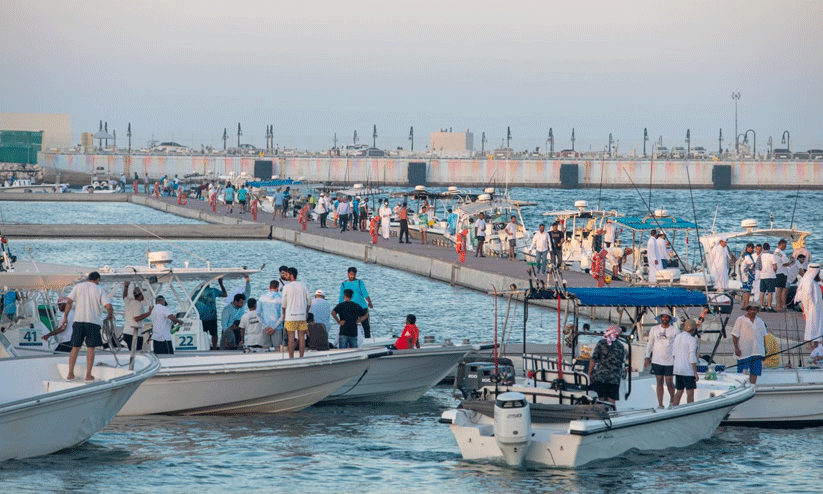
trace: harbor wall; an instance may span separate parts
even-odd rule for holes
[[[421,183],[432,186],[482,186],[493,184],[557,188],[589,188],[602,186],[608,188],[632,188],[632,183],[659,188],[679,188],[688,187],[716,189],[746,189],[763,188],[786,189],[823,189],[823,161],[738,161],[682,160],[596,160],[574,159],[529,160],[437,159],[316,157],[255,157],[104,154],[73,154],[39,153],[39,164],[50,173],[95,174],[117,177],[123,173],[132,178],[135,173],[142,177],[147,173],[153,179],[176,174],[182,176],[192,173],[226,175],[243,173],[254,177],[256,162],[271,163],[272,174],[283,178],[304,179],[309,181],[343,183],[368,183],[405,186]]]

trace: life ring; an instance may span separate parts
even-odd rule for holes
[[[182,191],[178,191],[178,205],[186,205],[187,203],[187,195],[182,194]]]

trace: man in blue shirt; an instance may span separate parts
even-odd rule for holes
[[[194,300],[200,317],[204,331],[208,332],[211,336],[211,348],[216,350],[217,346],[218,329],[217,326],[217,315],[216,298],[220,297],[224,298],[227,297],[227,292],[223,284],[222,277],[218,281],[220,290],[207,285],[198,299]],[[197,291],[191,296],[196,298]]]
[[[453,235],[455,234],[458,220],[458,215],[451,210],[449,207],[448,212],[447,220],[449,227],[449,233]]]
[[[233,213],[233,204],[235,196],[235,189],[229,181],[224,192],[225,194],[224,198],[226,205],[226,213]]]
[[[339,303],[344,303],[344,291],[348,289],[352,290],[353,294],[351,298],[352,302],[356,303],[366,310],[366,317],[362,320],[361,324],[363,328],[365,338],[370,338],[370,325],[368,315],[368,308],[374,308],[366,288],[362,280],[356,280],[357,268],[351,266],[348,270],[348,281],[341,283],[339,299]]]

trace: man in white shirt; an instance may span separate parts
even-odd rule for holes
[[[546,270],[549,245],[549,236],[545,229],[545,224],[539,224],[539,231],[534,234],[530,245],[530,249],[536,251],[536,272],[541,272],[546,275],[547,269]]]
[[[657,270],[661,269],[661,264],[659,258],[659,253],[657,239],[657,230],[651,230],[649,239],[647,242],[648,275],[648,281],[651,283],[656,283]]]
[[[314,295],[309,312],[313,314],[315,322],[322,324],[327,328],[330,328],[331,314],[331,308],[330,303],[326,300],[324,291],[322,289],[318,289]]]
[[[508,239],[509,249],[508,261],[515,261],[516,251],[516,235],[517,229],[516,220],[516,216],[512,215],[510,221],[505,228],[505,232]]]
[[[750,304],[746,309],[746,314],[738,317],[731,332],[733,338],[735,353],[738,359],[737,372],[741,373],[745,370],[749,370],[749,379],[752,384],[756,383],[758,377],[762,372],[762,361],[765,354],[765,337],[767,332],[764,322],[757,315],[758,309],[756,305]]]
[[[70,353],[72,349],[71,343],[72,331],[72,327],[74,319],[74,309],[67,314],[67,325],[63,327],[57,323],[54,330],[44,335],[41,339],[46,340],[53,336],[57,336],[58,345],[55,349],[56,352],[61,352]],[[68,297],[60,297],[57,302],[59,313],[55,318],[55,321],[62,321],[66,311],[66,306],[68,301]]]
[[[288,334],[288,343],[289,357],[294,358],[295,339],[297,338],[297,342],[299,346],[299,356],[303,358],[305,351],[305,342],[308,329],[307,324],[308,307],[311,301],[308,291],[302,283],[297,281],[298,272],[296,268],[292,267],[288,269],[290,283],[282,290],[282,310],[285,330]]]
[[[608,259],[612,265],[612,277],[616,279],[622,271],[622,265],[626,257],[634,252],[630,247],[623,248],[617,247],[606,248],[607,251]]]
[[[338,222],[341,228],[341,233],[347,231],[348,222],[350,211],[350,205],[346,196],[343,196],[340,201],[337,209],[338,217]]]
[[[667,239],[665,232],[661,230],[658,234],[657,239],[657,250],[658,258],[660,261],[660,268],[665,269],[669,267],[668,263],[670,259],[670,246]]]
[[[269,339],[260,345],[278,348],[283,345],[285,341],[282,316],[282,297],[280,291],[280,284],[278,280],[271,280],[268,291],[262,295],[257,300],[257,314],[263,325],[264,333],[263,340]]]
[[[143,337],[138,335],[143,325],[143,320],[150,316],[150,312],[146,308],[143,294],[139,287],[135,286],[133,292],[129,291],[130,282],[126,281],[123,288],[124,312],[125,318],[123,332],[123,339],[129,349],[131,349],[134,337],[137,335],[136,350],[142,350],[143,342]]]
[[[663,409],[664,382],[668,390],[671,404],[675,391],[673,377],[674,358],[673,353],[673,342],[678,333],[678,329],[670,325],[671,315],[666,309],[662,309],[658,317],[661,324],[652,327],[649,333],[644,367],[651,366],[651,372],[656,378],[656,389],[659,407]]]
[[[795,264],[795,259],[786,255],[784,250],[788,242],[784,239],[780,239],[773,255],[777,264],[775,290],[776,301],[775,302],[776,310],[781,311],[786,309],[786,305],[787,289],[789,285],[788,281],[789,267]]]
[[[772,296],[775,292],[776,284],[777,263],[770,251],[770,245],[767,243],[763,243],[763,251],[760,257],[761,266],[760,275],[760,308],[765,311],[774,312],[772,305]],[[764,307],[764,300],[766,304]]]
[[[685,388],[688,403],[694,402],[694,391],[696,388],[696,384],[699,379],[697,371],[696,340],[694,336],[697,329],[697,323],[690,319],[684,322],[683,331],[676,336],[673,344],[674,366],[675,386],[676,392],[671,404],[677,406],[679,403]]]
[[[387,240],[390,238],[390,221],[392,213],[391,209],[388,206],[388,200],[386,200],[379,210],[379,214],[381,222],[381,230],[383,238]]]
[[[74,307],[74,320],[72,328],[71,351],[69,358],[69,368],[67,376],[67,380],[75,379],[74,370],[80,349],[85,341],[87,349],[87,360],[85,381],[90,382],[95,380],[92,374],[95,355],[95,347],[102,346],[101,325],[102,308],[108,310],[106,320],[114,320],[113,308],[110,301],[103,290],[99,286],[100,274],[95,271],[88,275],[87,281],[75,285],[69,295],[61,325],[64,330],[68,323],[68,315]]]
[[[616,241],[617,233],[616,227],[609,218],[606,221],[606,225],[604,229],[604,243],[607,248],[611,247]]]
[[[724,290],[728,289],[729,281],[728,274],[729,262],[731,258],[727,245],[727,239],[723,236],[711,250],[712,258],[711,269],[711,273],[714,279],[714,286],[716,290]]]
[[[474,225],[475,231],[475,237],[477,240],[477,249],[475,253],[475,257],[486,257],[483,253],[483,247],[486,237],[486,225],[484,213],[480,212],[477,220]]]
[[[162,295],[156,297],[154,306],[151,310],[152,334],[151,336],[153,352],[156,354],[174,354],[171,329],[172,323],[179,324],[183,324],[167,307],[167,302]]]
[[[251,297],[247,302],[248,309],[242,316],[239,326],[241,330],[241,339],[247,347],[261,349],[270,347],[266,333],[263,328],[263,324],[258,316],[257,310],[257,300]]]

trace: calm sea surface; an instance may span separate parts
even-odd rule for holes
[[[196,490],[202,492],[523,492],[810,492],[819,490],[823,428],[780,430],[723,427],[709,440],[687,448],[650,453],[637,452],[581,470],[517,470],[500,465],[463,461],[448,427],[437,422],[441,411],[455,405],[448,387],[436,387],[414,404],[375,406],[316,406],[298,413],[272,416],[194,417],[150,416],[117,419],[83,445],[41,458],[0,463],[0,488],[4,492],[176,492]],[[281,263],[299,268],[301,280],[313,291],[320,287],[335,298],[348,266],[357,266],[375,302],[373,329],[377,335],[397,334],[407,313],[417,314],[421,334],[488,342],[493,336],[494,301],[487,295],[394,270],[270,241],[183,241],[179,242],[11,240],[12,250],[20,257],[28,246],[37,261],[72,263],[91,267],[144,264],[146,250],[172,249],[178,266],[187,260],[199,266],[196,255],[210,260],[213,266],[267,267],[252,279],[252,294],[261,294]],[[794,192],[750,191],[720,192],[694,191],[699,224],[710,226],[718,203],[717,231],[736,230],[741,219],[754,217],[764,226],[772,212],[777,226],[789,226],[795,199]],[[178,221],[166,215],[124,203],[78,207],[76,223],[134,223],[169,223]],[[527,224],[541,222],[543,211],[570,208],[576,198],[597,205],[598,191],[516,189],[513,195],[541,203],[524,214]],[[50,221],[53,211],[48,203],[2,203],[4,220],[47,223],[76,221]],[[821,193],[800,192],[795,223],[799,228],[823,233],[819,210]],[[694,221],[688,191],[652,191],[652,205]],[[635,191],[604,190],[600,206],[630,214],[643,214],[643,205]],[[529,339],[551,341],[557,315],[531,307]],[[514,327],[512,339],[517,342],[522,327],[522,308],[513,303],[509,328]],[[819,236],[809,238],[808,246],[817,261],[823,245]],[[505,302],[499,302],[499,328],[505,315]]]

